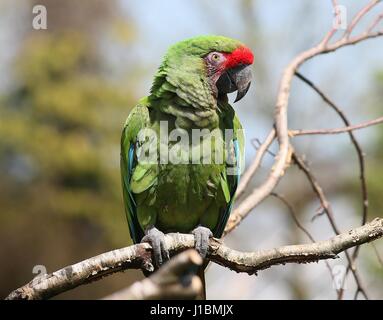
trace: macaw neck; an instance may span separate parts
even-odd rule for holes
[[[150,97],[152,107],[161,112],[175,117],[175,126],[185,129],[203,128],[212,129],[217,128],[220,124],[220,120],[227,112],[231,113],[232,108],[228,103],[228,99],[226,94],[216,95],[212,90],[208,78],[199,76],[196,72],[186,73],[185,70],[174,70],[173,68],[162,66],[159,70],[153,84]]]
[[[204,109],[196,108],[195,106],[188,103],[177,95],[158,98],[149,97],[152,108],[163,114],[170,116],[169,119],[173,119],[176,127],[188,130],[191,129],[213,129],[219,126],[220,111],[216,104],[214,108]]]

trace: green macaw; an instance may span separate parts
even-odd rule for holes
[[[121,171],[124,201],[131,237],[135,243],[142,241],[152,244],[154,262],[157,267],[170,257],[164,241],[164,233],[177,232],[195,234],[195,249],[205,258],[210,237],[221,237],[231,211],[244,157],[244,138],[241,124],[234,110],[228,102],[227,94],[237,90],[237,96],[235,102],[241,99],[248,91],[251,81],[252,51],[239,41],[221,36],[198,36],[178,43],[170,47],[154,78],[149,96],[141,99],[128,116],[123,130],[121,142]],[[199,139],[194,139],[196,133],[200,134]]]

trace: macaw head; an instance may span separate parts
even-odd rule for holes
[[[182,41],[170,47],[158,72],[151,92],[158,91],[162,86],[162,90],[174,91],[179,97],[193,104],[199,104],[203,106],[204,102],[212,98],[216,100],[220,97],[232,92],[237,91],[237,95],[234,102],[238,101],[246,95],[251,83],[251,65],[254,59],[252,51],[242,43],[236,40],[221,36],[200,36]],[[167,85],[163,86],[166,81]]]

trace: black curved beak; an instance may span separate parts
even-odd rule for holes
[[[252,73],[251,72],[251,65],[240,65],[230,69],[223,73],[216,83],[217,88],[219,93],[225,94],[230,93],[237,91],[237,95],[234,102],[241,100],[245,96],[248,91],[251,84]]]

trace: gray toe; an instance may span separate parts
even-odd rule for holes
[[[165,239],[165,234],[154,227],[152,227],[147,229],[145,233],[146,235],[143,237],[141,242],[145,242],[149,243],[152,247],[153,251],[153,261],[156,268],[158,268],[165,262],[163,261],[169,260],[169,252],[166,246]]]
[[[192,231],[192,233],[195,237],[195,248],[200,255],[204,258],[206,257],[208,252],[209,244],[210,239],[213,235],[210,229],[207,228],[202,226],[199,226]]]

